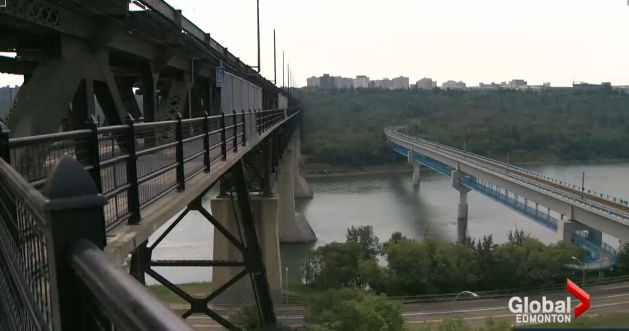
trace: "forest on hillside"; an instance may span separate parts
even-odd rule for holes
[[[578,94],[568,91],[548,91],[542,92],[505,90],[499,91],[388,90],[374,89],[339,90],[300,89],[299,96],[306,107],[304,126],[303,152],[309,163],[354,166],[385,163],[400,159],[386,145],[383,129],[388,126],[403,124],[408,125],[411,132],[415,135],[460,148],[464,146],[468,151],[503,160],[509,152],[511,162],[622,159],[629,158],[629,95],[616,92],[585,94]]]

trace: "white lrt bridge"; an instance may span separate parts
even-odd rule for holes
[[[450,174],[453,179],[453,185],[460,193],[458,228],[458,241],[464,241],[467,229],[467,191],[474,189],[510,204],[533,218],[542,219],[548,227],[556,228],[561,240],[576,241],[586,238],[589,242],[599,246],[600,256],[596,256],[597,260],[610,260],[610,256],[616,252],[602,241],[602,232],[624,241],[629,241],[629,201],[598,193],[537,174],[531,171],[444,145],[403,134],[403,127],[392,127],[384,129],[387,139],[397,153],[407,156],[409,161],[414,165],[413,183],[419,185],[421,164],[444,174]],[[551,210],[560,215],[557,219],[551,216]]]

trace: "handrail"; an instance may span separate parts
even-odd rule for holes
[[[118,330],[135,330],[152,331],[157,330],[170,331],[193,330],[186,323],[162,303],[154,297],[138,282],[128,274],[110,264],[107,260],[105,253],[90,241],[84,240],[79,240],[72,246],[69,257],[70,263],[77,275],[90,291],[94,299],[100,304],[106,316]]]

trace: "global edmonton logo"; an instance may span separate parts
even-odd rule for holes
[[[544,296],[539,300],[531,300],[527,297],[514,296],[509,299],[508,306],[509,310],[516,315],[516,324],[544,323],[570,323],[572,320],[572,299],[569,295],[565,299],[553,301]],[[577,318],[590,308],[590,295],[569,279],[566,280],[566,291],[580,301],[574,308],[574,318]]]

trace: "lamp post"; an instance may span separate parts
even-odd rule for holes
[[[260,17],[259,4],[259,0],[257,0],[257,42],[258,40],[257,55],[258,65],[257,69],[260,74],[261,71],[261,66],[260,47]]]
[[[582,285],[584,285],[585,279],[585,266],[583,262],[579,259],[574,256],[572,256],[571,259],[579,263],[580,266],[581,264],[582,276]]]
[[[285,267],[285,299],[285,303],[288,304],[288,267]]]

